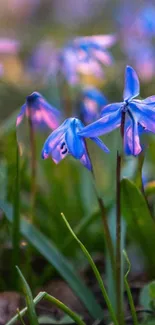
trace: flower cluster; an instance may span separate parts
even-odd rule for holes
[[[149,132],[155,133],[155,95],[142,100],[136,98],[140,92],[140,86],[138,77],[136,72],[132,67],[127,66],[125,72],[125,83],[122,102],[112,103],[107,105],[107,100],[101,92],[93,87],[85,88],[82,91],[81,101],[79,105],[79,113],[78,115],[81,119],[73,117],[68,118],[61,123],[63,117],[57,109],[52,106],[45,100],[41,94],[35,92],[28,96],[24,105],[22,106],[21,111],[17,117],[17,127],[25,116],[29,119],[34,127],[47,127],[54,130],[47,139],[43,147],[42,154],[43,159],[51,157],[56,164],[58,163],[68,155],[70,155],[79,160],[84,166],[90,170],[92,169],[91,163],[87,149],[86,138],[93,140],[101,149],[108,153],[109,149],[105,145],[98,137],[110,132],[120,127],[124,143],[124,150],[127,155],[131,154],[135,156],[139,155],[142,150],[142,146],[140,138],[142,133]],[[76,50],[67,49],[74,54],[74,58],[81,55],[83,62],[93,58],[103,62],[106,56],[108,61],[109,55],[103,51],[103,44],[111,44],[111,39],[97,36],[77,38],[74,44]],[[67,66],[72,69],[72,60],[68,58]]]
[[[102,64],[107,66],[112,65],[113,59],[107,48],[111,47],[116,41],[116,36],[112,35],[97,35],[93,36],[78,37],[69,42],[60,52],[59,59],[59,69],[64,75],[68,82],[72,85],[77,84],[79,80],[78,77],[79,73],[92,74],[99,78],[103,78],[103,73]]]
[[[45,77],[56,76],[60,74],[65,78],[70,85],[74,86],[79,84],[79,77],[80,73],[90,75],[94,75],[98,78],[103,78],[104,75],[102,65],[108,66],[113,63],[113,57],[107,49],[111,47],[116,41],[116,35],[96,35],[94,36],[76,37],[75,39],[71,40],[60,49],[56,49],[51,41],[47,40],[41,42],[34,51],[28,61],[27,66],[29,72],[34,76],[34,72],[36,73],[36,77],[41,74]]]

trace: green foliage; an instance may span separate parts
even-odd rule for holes
[[[152,217],[150,212],[146,201],[144,197],[140,191],[133,182],[127,179],[123,179],[121,182],[122,198],[122,212],[123,216],[126,221],[130,237],[136,241],[140,246],[143,252],[148,263],[151,267],[155,267],[155,256],[154,251],[152,248],[154,244],[155,232],[155,223]]]
[[[30,288],[25,279],[22,273],[18,267],[16,267],[21,280],[22,285],[22,289],[26,300],[27,310],[28,310],[29,320],[31,325],[38,325],[38,321],[35,309],[35,306],[33,300],[32,294]]]
[[[98,319],[102,319],[103,315],[102,309],[97,303],[93,295],[90,291],[84,284],[77,274],[72,266],[64,257],[59,251],[51,240],[50,241],[34,226],[27,221],[21,218],[20,227],[20,231],[23,236],[52,264],[56,269],[59,273],[68,283],[73,290],[81,300],[92,316],[93,317]],[[4,212],[8,220],[12,223],[13,219],[13,214],[12,207],[8,204],[0,200],[0,207]],[[93,304],[93,310],[92,306]]]

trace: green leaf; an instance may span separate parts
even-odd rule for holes
[[[155,281],[153,281],[149,283],[150,284],[145,285],[141,291],[140,296],[140,303],[145,309],[149,309],[153,307],[154,306],[153,310],[155,307]]]
[[[151,248],[154,247],[155,229],[155,223],[151,215],[147,204],[145,199],[139,189],[135,185],[135,184],[127,179],[123,179],[121,182],[121,196],[122,214],[125,219],[127,223],[128,230],[128,234],[133,237],[134,240],[138,242],[143,252],[151,267],[155,266],[155,257],[154,250]]]
[[[114,325],[118,325],[117,319],[109,298],[106,290],[101,276],[91,256],[86,248],[76,235],[70,226],[70,225],[65,217],[63,213],[61,213],[62,218],[68,229],[72,235],[73,237],[79,245],[81,249],[86,257],[93,271],[98,283],[102,293],[104,299],[108,308],[110,316],[113,321]]]
[[[22,273],[18,267],[16,267],[22,283],[23,291],[25,297],[28,310],[29,320],[31,325],[37,325],[39,324],[38,321],[35,309],[35,306],[33,300],[32,294],[29,286],[24,277]]]
[[[59,325],[72,324],[74,323],[75,325],[75,321],[68,316],[69,315],[64,315],[64,317],[62,319],[58,320],[57,320],[54,318],[50,316],[43,316],[45,315],[41,316],[38,318],[39,324],[52,324]]]
[[[85,285],[79,277],[72,265],[70,264],[58,250],[52,241],[50,241],[34,226],[27,221],[21,218],[20,229],[21,234],[28,240],[29,244],[30,243],[51,263],[63,278],[67,281],[69,285],[80,299],[83,303],[91,315],[95,319],[103,319],[103,311],[100,306],[96,301],[92,293]],[[0,207],[4,212],[8,220],[12,223],[13,219],[13,213],[12,206],[9,204],[0,200]]]

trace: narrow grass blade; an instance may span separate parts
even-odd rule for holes
[[[26,307],[24,308],[20,311],[16,314],[18,315],[16,315],[7,322],[6,325],[11,325],[16,324],[16,323],[20,317],[22,317],[25,315],[28,310],[28,308]],[[34,305],[37,305],[42,298],[44,297],[45,293],[46,292],[40,292],[34,299],[33,301]],[[19,315],[20,313],[20,316]]]
[[[75,321],[76,324],[81,325],[85,325],[85,324],[81,318],[69,308],[64,304],[60,301],[54,297],[45,292],[40,292],[35,299],[30,302],[33,303],[34,306],[43,298],[48,301],[55,305],[66,314]],[[26,307],[10,320],[6,325],[11,325],[15,324],[15,322],[20,318],[18,317],[23,317],[28,310],[28,307]],[[31,325],[34,323],[30,323]],[[24,280],[25,282],[25,279]]]
[[[131,292],[130,287],[128,283],[128,280],[127,280],[129,272],[130,272],[131,266],[131,265],[125,250],[123,250],[123,253],[125,258],[128,265],[128,269],[124,277],[124,281],[127,294],[130,306],[132,316],[133,320],[133,324],[136,325],[138,325],[138,321],[136,311],[134,304],[134,303]]]
[[[18,287],[18,279],[16,276],[16,271],[15,266],[18,265],[19,265],[19,261],[20,243],[20,197],[19,192],[20,194],[19,176],[20,178],[19,172],[20,174],[19,157],[18,147],[17,145],[16,152],[16,175],[14,187],[14,200],[13,215],[12,234],[12,244],[13,248],[12,263],[12,287],[15,289],[19,288]]]
[[[23,292],[25,297],[28,311],[29,319],[31,325],[39,325],[35,309],[35,306],[33,300],[32,294],[29,286],[24,277],[22,273],[18,267],[16,267],[22,283]]]
[[[20,321],[22,325],[25,325],[25,323],[20,313],[19,309],[17,309],[18,318]]]
[[[91,256],[83,244],[78,238],[73,231],[65,217],[63,213],[61,213],[61,215],[68,229],[72,235],[79,245],[87,259],[93,271],[98,282],[99,286],[101,290],[106,303],[112,320],[115,325],[118,325],[118,323],[114,312],[110,301],[105,288],[104,285],[103,281],[99,272]]]
[[[85,324],[79,316],[70,309],[64,304],[60,301],[52,296],[46,293],[44,297],[45,299],[54,304],[60,309],[66,313],[68,315],[74,320],[76,324],[81,325],[85,325]]]
[[[59,251],[51,240],[49,241],[40,231],[36,229],[36,227],[29,223],[27,220],[21,219],[20,226],[20,231],[23,236],[50,262],[69,285],[75,293],[80,299],[83,303],[92,317],[95,319],[103,319],[103,311],[99,304],[97,303],[95,298],[93,294],[87,287],[79,277],[75,270],[72,266],[67,260]],[[10,223],[14,222],[13,221],[13,213],[12,206],[5,202],[0,200],[0,209],[2,209]]]

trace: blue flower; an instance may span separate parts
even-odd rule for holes
[[[135,71],[132,67],[128,66],[127,65],[125,75],[125,86],[123,96],[123,102],[116,103],[110,104],[104,107],[101,113],[101,118],[97,121],[87,126],[78,133],[85,137],[95,136],[99,136],[112,131],[117,128],[120,127],[121,123],[122,113],[125,112],[124,138],[124,149],[127,154],[138,155],[142,151],[142,147],[140,143],[140,137],[141,133],[146,132],[150,132],[155,133],[155,96],[148,97],[145,100],[133,99],[138,96],[140,91],[139,79]]]
[[[61,115],[59,111],[48,103],[42,95],[37,92],[33,92],[32,94],[28,96],[25,103],[21,108],[21,110],[18,116],[17,115],[16,126],[17,126],[21,123],[25,115],[28,118],[30,118],[34,127],[37,127],[55,129],[60,125],[60,121]]]
[[[46,158],[51,157],[56,164],[57,164],[68,155],[72,155],[75,159],[81,160],[80,161],[84,166],[90,170],[92,169],[91,161],[90,161],[86,146],[85,140],[80,135],[79,137],[78,132],[84,128],[83,124],[79,119],[75,118],[68,118],[55,130],[49,136],[46,141],[43,147],[42,154],[42,158],[44,159],[48,159]],[[109,152],[108,148],[107,148],[99,138],[95,137],[90,137],[90,139],[94,141],[100,148],[106,152]]]
[[[76,38],[65,46],[60,53],[59,59],[60,65],[60,69],[63,73],[69,83],[74,85],[78,83],[78,74],[81,73],[89,74],[93,74],[100,78],[103,77],[102,67],[101,64],[107,65],[108,66],[112,64],[113,60],[112,56],[106,49],[110,47],[116,42],[116,37],[113,35],[93,35],[95,36],[78,37]]]
[[[84,121],[85,124],[89,124],[93,122],[99,118],[101,111],[102,108],[107,104],[107,100],[103,94],[97,89],[93,87],[87,87],[83,89],[82,94],[82,98],[80,106],[80,114],[82,121]]]

